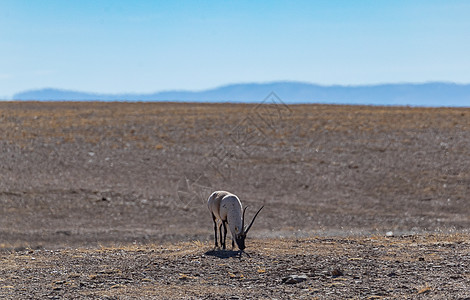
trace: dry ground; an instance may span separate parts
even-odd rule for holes
[[[470,167],[470,109],[307,105],[288,106],[282,105],[191,104],[159,103],[64,103],[0,102],[0,246],[2,250],[1,294],[10,297],[87,297],[122,296],[142,298],[151,295],[164,297],[161,291],[170,291],[182,297],[219,295],[223,298],[238,297],[295,298],[302,297],[417,297],[468,298],[468,255]],[[253,251],[252,258],[220,258],[233,252],[209,252],[213,225],[205,204],[210,191],[224,189],[238,194],[243,202],[250,205],[249,218],[258,206],[266,205],[252,229],[247,251]],[[305,273],[308,279],[301,284],[283,285],[282,278],[290,274]],[[331,273],[337,268],[344,274],[335,278]],[[397,237],[370,239],[388,233]]]
[[[364,237],[289,239],[272,239],[250,240],[251,249],[249,257],[245,255],[238,259],[236,251],[214,251],[209,246],[198,241],[158,245],[133,245],[91,248],[52,250],[22,250],[14,253],[2,255],[0,262],[0,298],[70,299],[74,298],[93,299],[177,299],[181,298],[202,299],[415,299],[470,299],[470,251],[468,234],[395,237]],[[292,275],[303,276],[305,280],[297,283],[287,280]]]

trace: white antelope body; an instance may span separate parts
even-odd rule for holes
[[[246,207],[242,211],[242,205],[238,197],[231,193],[224,191],[217,191],[212,193],[208,199],[208,208],[212,216],[214,224],[215,245],[216,249],[218,247],[217,232],[217,226],[220,234],[220,243],[223,249],[226,248],[225,244],[227,232],[226,224],[227,222],[232,235],[232,249],[234,246],[235,241],[238,247],[242,252],[245,248],[245,238],[253,223],[258,214],[264,206],[260,208],[253,218],[249,226],[245,228],[244,223]],[[222,226],[224,230],[224,234],[222,236]]]

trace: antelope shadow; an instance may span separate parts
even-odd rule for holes
[[[206,252],[205,251],[205,255],[212,256],[223,259],[232,258],[239,258],[241,253],[239,252],[241,251],[229,250],[210,250]]]

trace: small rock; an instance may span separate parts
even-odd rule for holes
[[[295,274],[282,278],[282,282],[285,284],[296,284],[307,280],[308,276],[303,274],[301,275],[293,275]]]
[[[335,270],[331,271],[331,276],[334,278],[341,276],[343,276],[344,275],[342,271],[339,269],[333,269]]]
[[[389,237],[394,237],[394,235],[393,231],[388,231],[387,233],[386,231],[386,236]]]

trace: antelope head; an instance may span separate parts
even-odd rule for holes
[[[243,252],[243,251],[245,248],[245,240],[246,236],[253,224],[257,216],[264,206],[261,207],[257,212],[253,218],[251,222],[248,227],[245,228],[244,223],[245,225],[245,213],[248,206],[246,206],[243,211],[242,220],[242,232],[237,235],[235,239],[239,249]]]

